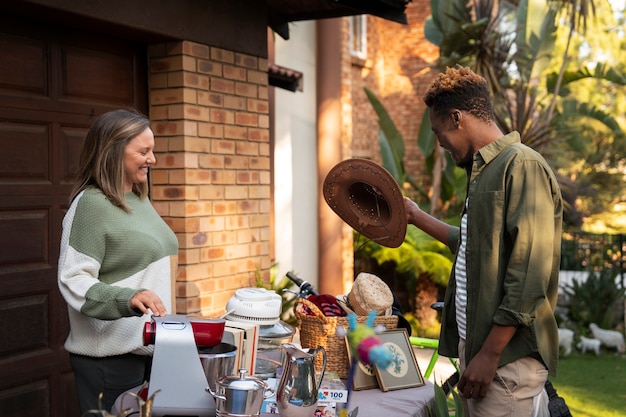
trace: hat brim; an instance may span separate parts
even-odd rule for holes
[[[365,159],[353,158],[341,162],[332,168],[324,180],[323,191],[326,202],[337,215],[359,233],[381,245],[393,248],[400,246],[405,239],[407,226],[407,219],[403,196],[397,183],[391,174],[378,164]]]

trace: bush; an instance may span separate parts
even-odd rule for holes
[[[605,268],[597,272],[590,271],[587,279],[583,282],[576,280],[564,287],[564,293],[568,296],[569,305],[568,318],[576,325],[579,334],[588,334],[589,323],[596,323],[602,328],[611,329],[616,327],[615,306],[618,301],[623,301],[625,290],[617,286],[616,282],[617,270]]]

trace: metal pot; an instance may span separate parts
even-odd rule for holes
[[[216,417],[228,417],[259,416],[263,400],[272,396],[274,392],[259,378],[246,376],[247,369],[239,369],[239,376],[225,376],[217,380],[215,393],[210,386],[205,389],[216,399]]]
[[[235,363],[237,355],[237,350],[236,346],[226,343],[221,343],[213,347],[198,347],[198,352],[204,373],[207,379],[209,386],[215,387],[216,381],[221,377],[225,375],[231,375],[235,369]]]

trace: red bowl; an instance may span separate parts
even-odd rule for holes
[[[219,345],[222,339],[225,327],[225,319],[202,319],[200,320],[192,320],[191,323],[194,334],[194,337],[197,347],[211,347]]]

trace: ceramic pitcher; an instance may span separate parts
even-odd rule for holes
[[[278,411],[281,417],[311,417],[316,409],[318,398],[318,393],[324,373],[327,359],[326,352],[323,347],[319,346],[315,349],[306,351],[293,344],[287,343],[282,345],[284,354],[282,366],[283,370],[276,389]],[[322,369],[319,370],[319,378],[316,378],[315,364],[317,355],[321,353],[323,357]]]

